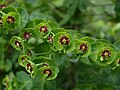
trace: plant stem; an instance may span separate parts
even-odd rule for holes
[[[41,90],[44,90],[45,78],[43,78],[42,83]]]

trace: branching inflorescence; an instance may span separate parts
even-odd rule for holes
[[[118,45],[118,41],[114,44],[112,44],[108,41],[103,39],[94,39],[90,37],[84,36],[83,36],[79,33],[73,30],[67,30],[59,27],[55,22],[48,20],[39,19],[39,18],[29,21],[29,20],[25,18],[23,18],[28,16],[25,10],[21,8],[7,7],[4,5],[0,5],[0,10],[1,8],[0,15],[0,28],[2,32],[6,32],[7,35],[10,31],[12,32],[16,32],[17,30],[18,34],[17,35],[12,37],[10,41],[10,43],[15,49],[20,51],[21,55],[18,57],[18,61],[21,66],[25,68],[28,73],[34,78],[37,74],[41,74],[40,75],[48,80],[51,80],[56,78],[58,73],[59,73],[59,65],[56,61],[56,54],[61,55],[61,60],[63,55],[66,59],[71,60],[69,61],[75,62],[79,60],[84,57],[87,57],[91,64],[97,64],[101,66],[111,66],[112,68],[117,67],[119,67],[120,61],[120,53],[118,49],[115,47]]]

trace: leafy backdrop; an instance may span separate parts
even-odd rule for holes
[[[119,19],[120,21],[120,1],[118,0],[4,0],[6,1],[1,0],[1,4],[4,3],[9,6],[20,7],[24,8],[28,10],[23,13],[26,17],[27,12],[28,12],[28,17],[29,21],[35,18],[40,18],[48,20],[52,20],[56,22],[61,27],[68,29],[73,29],[77,31],[85,36],[88,36],[99,39],[106,39],[113,43],[118,40],[119,40],[120,28]],[[75,63],[67,61],[68,60],[61,60],[60,71],[56,79],[55,79],[51,81],[45,81],[44,88],[44,90],[119,90],[120,88],[120,83],[119,68],[114,70],[112,70],[109,66],[104,68],[97,65],[90,65],[86,64],[82,61],[79,61]],[[20,66],[19,65],[17,61],[18,57],[20,54],[19,52],[14,50],[10,44],[9,41],[12,36],[18,34],[18,30],[14,33],[9,33],[6,37],[5,32],[0,31],[0,83],[1,81],[0,86],[2,90],[6,90],[4,89],[6,88],[3,83],[5,77],[6,78],[10,81],[9,88],[9,90],[11,90],[13,84],[10,84],[14,82],[15,82],[14,85],[18,85],[18,90],[39,90],[42,86],[41,82],[44,82],[39,76],[33,79],[30,78],[24,69]],[[23,16],[23,20],[27,19],[27,18]]]

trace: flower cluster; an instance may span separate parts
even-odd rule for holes
[[[73,62],[75,62],[80,60],[85,62],[84,58],[88,57],[87,59],[87,63],[92,64],[91,62],[95,62],[95,64],[97,64],[101,66],[114,65],[114,67],[119,67],[120,65],[120,54],[115,45],[117,46],[117,42],[113,45],[110,43],[106,43],[105,39],[101,40],[95,39],[89,37],[85,37],[73,30],[67,30],[63,28],[61,28],[55,23],[53,21],[40,19],[34,19],[28,22],[28,18],[24,18],[24,21],[23,18],[23,12],[25,15],[26,11],[24,9],[20,8],[6,7],[6,5],[0,5],[1,14],[0,19],[0,30],[1,28],[3,32],[5,30],[9,31],[6,33],[13,32],[17,32],[17,36],[13,36],[10,41],[10,44],[17,50],[19,50],[22,55],[19,56],[18,61],[21,66],[25,68],[28,73],[34,78],[37,74],[39,74],[47,80],[51,80],[56,78],[58,73],[59,73],[59,69],[58,67],[61,63],[59,61],[67,59]],[[26,17],[28,17],[27,15],[26,13]]]

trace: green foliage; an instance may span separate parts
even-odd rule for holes
[[[120,26],[118,22],[116,25],[116,21],[119,17],[119,0],[114,1],[114,0],[99,1],[93,0],[47,0],[46,1],[42,0],[35,0],[34,2],[31,0],[30,1],[18,0],[16,2],[12,2],[8,1],[1,1],[0,5],[0,50],[1,54],[0,55],[0,70],[4,73],[1,79],[2,83],[0,85],[1,89],[14,90],[82,90],[80,89],[87,90],[95,90],[93,89],[99,90],[99,88],[104,90],[108,90],[119,89],[118,84],[120,76],[117,81],[117,78],[120,72],[118,72],[120,64],[120,42],[119,37],[120,31],[119,33]],[[72,29],[77,29],[76,31],[65,27],[70,24],[73,25]],[[101,13],[106,15],[102,16],[95,16],[92,14],[101,14]],[[104,4],[108,4],[109,7],[105,7]],[[91,22],[87,24],[89,21],[97,21],[95,22]],[[103,7],[98,7],[103,4]],[[115,2],[115,8],[113,8]],[[77,28],[78,25],[81,28]],[[107,79],[105,78],[107,75]],[[99,86],[102,85],[103,87]],[[109,20],[109,22],[106,21]]]

